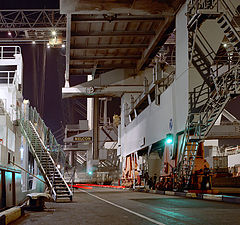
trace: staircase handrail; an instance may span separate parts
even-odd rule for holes
[[[229,12],[233,20],[234,20],[235,15],[232,11],[230,7],[229,8],[228,4],[226,4],[225,0],[219,0],[222,5],[226,11],[227,10]],[[230,0],[228,1],[231,2]]]
[[[34,148],[30,139],[29,138],[27,133],[24,127],[23,122],[25,120],[21,119],[20,120],[20,124],[22,129],[24,133],[25,138],[27,139],[28,143],[30,146],[32,150],[33,155],[34,154],[40,168],[48,182],[49,185],[52,191],[53,191],[54,199],[56,199],[56,194],[55,190],[54,190],[52,185],[47,175],[46,176],[46,172],[43,167],[36,153],[35,152]],[[29,121],[30,123],[32,122],[30,121]]]
[[[33,122],[29,121],[31,125],[36,133],[40,141],[42,146],[47,153],[48,153],[49,157],[53,164],[54,166],[55,164],[55,168],[58,173],[62,179],[64,183],[67,187],[70,194],[71,196],[72,194],[72,192],[68,186],[64,178],[63,177],[62,173],[60,171],[56,165],[56,164],[51,155],[44,144],[41,138],[36,129],[32,123]]]
[[[34,125],[36,119],[37,123],[37,127],[41,127],[42,129],[49,130],[48,134],[49,144],[50,148],[49,148],[51,153],[52,151],[52,150],[57,148],[58,152],[59,150],[63,156],[64,157],[66,157],[66,155],[64,151],[59,147],[62,145],[58,144],[58,143],[55,137],[52,132],[48,128],[45,123],[40,116],[35,107],[29,107],[30,112],[33,112],[33,117],[31,118],[30,116],[29,120],[33,122]],[[47,138],[45,134],[44,135],[44,144],[47,145]],[[36,129],[39,135],[40,137],[40,135],[37,129]],[[41,123],[40,125],[38,121],[42,122]],[[47,131],[43,131],[44,134]],[[57,161],[56,163],[58,163]]]

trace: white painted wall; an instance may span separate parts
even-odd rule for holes
[[[121,145],[122,155],[126,156],[131,153],[142,148],[150,145],[166,137],[166,133],[170,133],[169,126],[169,122],[173,115],[172,108],[172,87],[170,87],[161,95],[160,106],[159,106],[152,102],[150,106],[146,108],[143,112],[130,123],[125,128],[123,124],[121,135]],[[145,140],[145,145],[141,146],[143,137]]]
[[[233,167],[238,164],[239,166],[240,162],[240,154],[237,154],[233,155],[228,155],[228,167]]]
[[[156,105],[154,101],[136,118],[125,127],[125,119],[124,112],[126,103],[130,106],[129,94],[123,94],[121,101],[121,155],[125,156],[143,148],[149,146],[158,141],[165,138],[168,133],[176,133],[184,129],[188,112],[188,94],[189,88],[188,79],[188,37],[186,13],[187,8],[185,4],[177,15],[176,22],[176,40],[177,44],[176,51],[176,78],[172,85],[160,96],[160,105]],[[170,119],[173,119],[173,130],[171,131],[169,127]],[[141,75],[150,78],[145,73],[141,73]],[[144,137],[146,144],[142,145]],[[148,68],[148,72],[152,72]]]

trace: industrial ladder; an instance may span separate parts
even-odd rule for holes
[[[33,111],[30,107],[30,111],[35,112],[29,114],[36,115],[29,119],[21,117],[20,122],[21,130],[24,137],[25,137],[30,148],[30,150],[34,158],[37,163],[38,167],[41,172],[54,200],[56,201],[67,200],[72,200],[73,195],[68,185],[62,175],[59,169],[57,164],[54,160],[51,154],[50,155],[52,148],[50,144],[48,149],[46,145],[46,141],[50,142],[48,141],[45,135],[45,141],[44,139],[39,131],[40,130],[38,125],[40,120],[39,115],[37,114],[35,108]]]
[[[228,102],[231,98],[240,94],[240,66],[238,63],[226,72],[219,76],[211,69],[211,64],[208,59],[210,56],[212,60],[216,55],[213,50],[210,52],[205,48],[206,55],[204,55],[201,49],[193,39],[198,37],[197,36],[189,35],[190,43],[190,58],[192,63],[204,80],[203,84],[195,88],[194,93],[190,93],[189,100],[189,106],[190,104],[189,112],[180,149],[179,161],[177,169],[177,174],[178,182],[184,180],[186,187],[190,185],[191,177],[197,153],[198,146],[201,141],[203,141]],[[218,1],[212,1],[213,6],[209,4],[211,1],[196,1],[195,7],[197,8],[195,16],[193,14],[191,19],[190,17],[191,27],[195,22],[197,27],[198,19],[202,23],[204,19],[213,18],[217,18],[217,22],[224,31],[226,36],[236,52],[240,53],[240,38],[228,17],[224,12],[218,13],[214,10],[213,14],[206,15],[200,20],[201,16],[198,12],[198,9],[204,9],[204,5],[210,13],[218,3]],[[225,2],[224,1],[220,1],[225,8],[225,12],[229,10]],[[194,17],[197,21],[194,22]]]
[[[219,91],[215,90],[211,92],[209,96],[206,96],[204,102],[206,103],[199,108],[198,112],[189,112],[187,120],[184,134],[180,152],[181,154],[179,159],[178,170],[178,178],[182,180],[183,176],[186,183],[188,186],[189,184],[196,156],[199,143],[205,138],[212,127],[230,99],[240,94],[240,68],[238,64],[236,66],[230,69],[230,70],[218,77],[218,79],[216,83]]]

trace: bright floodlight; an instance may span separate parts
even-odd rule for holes
[[[227,45],[225,42],[223,45],[226,49]]]
[[[174,141],[170,138],[169,137],[166,141],[167,144],[172,144],[173,142]]]
[[[58,163],[57,168],[60,169],[60,165]]]
[[[33,39],[32,44],[36,44],[36,43]]]
[[[12,35],[10,31],[8,31],[8,35],[11,36]]]
[[[65,48],[65,44],[62,44],[62,48]]]
[[[52,33],[52,36],[56,36],[56,34],[57,34],[55,30],[54,30],[50,33]]]

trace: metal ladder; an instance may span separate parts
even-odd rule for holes
[[[233,97],[239,95],[240,87],[239,88],[240,80],[240,68],[238,64],[220,76],[216,76],[215,72],[211,69],[211,64],[207,57],[216,57],[203,46],[205,51],[208,54],[204,55],[201,49],[196,42],[197,35],[195,33],[195,36],[190,34],[190,55],[192,63],[204,80],[203,84],[199,86],[195,94],[190,93],[189,103],[190,107],[188,116],[180,149],[179,161],[177,169],[177,178],[179,182],[184,179],[186,186],[184,187],[189,187],[197,153],[197,149],[200,142],[205,138],[229,100]],[[218,9],[219,3],[223,6],[227,12],[233,16],[233,14],[224,1],[220,0],[212,1],[212,5],[210,5],[211,1],[201,0],[192,1],[190,8],[189,32],[195,24],[197,29],[205,19],[218,17],[217,22],[223,30],[229,41],[236,51],[240,54],[240,39],[238,34],[225,13],[214,11],[214,7]],[[202,9],[203,14],[200,13]]]
[[[177,170],[178,172],[177,176],[179,181],[184,178],[187,187],[189,186],[191,179],[192,172],[195,164],[195,160],[197,153],[197,149],[200,142],[205,138],[212,127],[230,99],[235,96],[240,95],[240,69],[239,65],[237,65],[219,77],[218,78],[217,84],[219,88],[218,92],[215,90],[211,92],[209,96],[205,98],[205,102],[198,112],[194,113],[189,113],[186,125],[180,152],[179,162]]]
[[[234,27],[233,27],[231,22],[225,14],[222,14],[220,18],[217,21],[217,22],[219,25],[224,31],[225,35],[229,41],[229,42],[234,48],[236,52],[240,53],[240,36]]]
[[[53,198],[55,201],[68,200],[72,200],[73,195],[69,187],[63,177],[59,169],[57,164],[51,155],[52,146],[50,150],[44,142],[47,142],[41,136],[39,132],[39,128],[35,122],[40,120],[38,113],[37,116],[35,116],[29,120],[25,118],[21,117],[20,121],[20,125],[22,133],[26,140],[30,148],[29,148],[34,158],[37,163],[38,167],[41,172]],[[31,112],[35,110],[30,109]],[[36,113],[32,113],[36,115]]]
[[[214,83],[211,76],[209,76],[209,74],[213,74],[213,72],[211,68],[211,64],[207,58],[207,56],[211,55],[213,53],[209,53],[206,55],[204,55],[197,43],[194,43],[194,48],[193,46],[191,38],[192,39],[190,36],[189,49],[190,49],[189,53],[192,54],[191,61],[193,65],[197,70],[203,79],[209,87],[211,87],[215,84]]]

